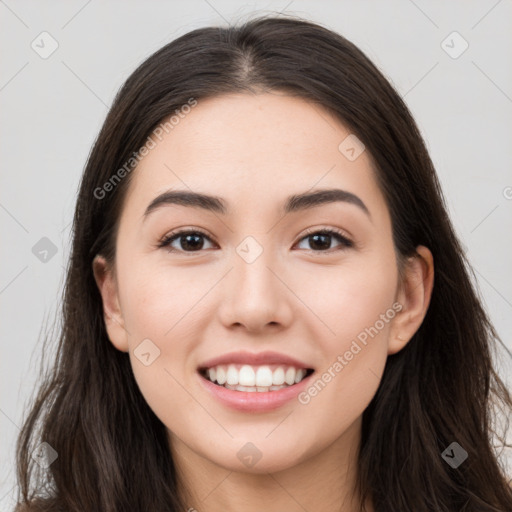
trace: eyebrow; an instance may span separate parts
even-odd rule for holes
[[[152,212],[165,205],[178,205],[206,210],[223,215],[229,214],[229,209],[225,200],[217,196],[208,195],[196,192],[183,190],[169,190],[156,197],[148,206],[145,211],[143,221]],[[361,199],[356,195],[350,192],[339,189],[322,189],[289,196],[286,200],[283,210],[285,214],[301,211],[319,206],[336,202],[342,202],[354,205],[360,208],[371,220],[371,215],[367,207]]]

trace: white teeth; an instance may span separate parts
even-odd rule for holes
[[[286,384],[291,385],[293,385],[295,382],[295,376],[296,372],[294,368],[293,367],[289,367],[286,372],[285,376],[285,380]]]
[[[247,392],[256,391],[256,388],[253,386],[248,386],[239,385],[235,386],[235,389],[239,391],[243,391]]]
[[[230,386],[226,385],[224,386],[230,389],[234,389],[238,391],[251,392],[265,392],[277,390],[288,386],[285,385],[275,386],[264,387],[248,386],[236,385],[238,386]]]
[[[262,366],[257,369],[256,376],[256,385],[262,387],[267,387],[272,385],[272,372],[268,366]]]
[[[306,370],[293,367],[287,367],[279,366],[274,368],[274,371],[267,365],[256,367],[249,365],[241,365],[230,364],[209,368],[206,373],[207,378],[212,382],[216,382],[221,385],[229,389],[235,389],[239,391],[254,392],[265,392],[279,389],[299,383],[306,376]]]
[[[233,386],[238,385],[239,381],[239,373],[236,368],[232,365],[229,365],[227,372],[226,379],[228,384]]]
[[[216,379],[218,384],[223,385],[226,381],[226,375],[224,367],[220,366],[216,368]]]
[[[242,386],[255,386],[256,382],[256,378],[255,373],[252,367],[248,365],[245,365],[241,367],[239,374],[239,384]]]
[[[274,370],[273,374],[272,383],[274,385],[281,385],[284,383],[285,379],[285,375],[283,367],[279,367]]]

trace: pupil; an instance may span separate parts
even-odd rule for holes
[[[329,248],[330,242],[330,235],[324,234],[315,234],[317,235],[312,235],[311,238],[313,239],[313,243],[310,245],[314,248],[318,248],[322,249]],[[319,244],[319,248],[317,242],[319,238],[328,239],[327,243],[322,245],[322,243]],[[317,247],[314,246],[317,245]]]
[[[188,248],[185,246],[189,245],[188,249],[189,248],[194,249],[201,248],[203,244],[202,245],[201,235],[191,234],[187,235],[185,235],[184,238],[186,241],[184,245],[183,243],[183,247],[184,249]],[[195,239],[195,244],[194,242],[190,242],[190,239]],[[198,244],[198,240],[199,238],[199,242]]]

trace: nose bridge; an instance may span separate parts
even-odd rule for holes
[[[258,239],[254,236],[246,236],[235,249],[232,262],[234,268],[230,274],[231,283],[228,287],[220,308],[222,321],[226,324],[243,324],[250,330],[256,331],[269,323],[278,323],[283,324],[289,322],[291,311],[284,284],[273,274],[279,273],[278,259],[276,252],[265,244],[271,238],[262,236]]]
[[[238,288],[240,293],[244,293],[256,300],[264,298],[266,301],[270,301],[271,297],[275,297],[278,292],[275,288],[277,284],[275,277],[269,268],[276,267],[276,259],[275,254],[272,248],[268,246],[269,237],[247,235],[236,248],[236,254],[234,258],[234,278],[236,283],[235,288]]]

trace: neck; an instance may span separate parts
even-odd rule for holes
[[[359,502],[354,493],[357,471],[357,455],[360,443],[361,419],[360,417],[336,441],[311,455],[305,455],[295,464],[286,469],[274,472],[261,470],[257,473],[234,471],[221,466],[195,452],[170,433],[170,443],[173,460],[178,471],[180,494],[187,505],[185,510],[201,512],[254,512],[264,510],[268,512],[304,512],[304,510],[314,510],[318,512],[359,512]],[[366,503],[367,511],[373,512],[372,503]]]

